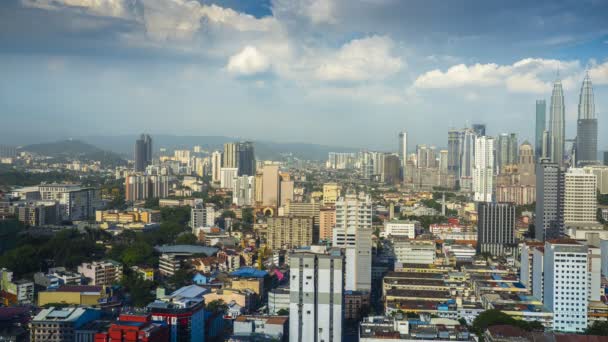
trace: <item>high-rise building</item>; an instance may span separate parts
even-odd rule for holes
[[[597,186],[596,175],[592,173],[587,173],[583,168],[571,168],[565,173],[564,200],[564,220],[565,224],[573,223],[596,222],[597,208]]]
[[[460,188],[467,190],[473,190],[473,175],[475,163],[475,152],[477,134],[473,130],[469,129],[465,129],[461,134],[460,149]]]
[[[344,313],[343,303],[344,299],[344,256],[340,249],[329,249],[319,246],[313,246],[307,250],[297,250],[289,255],[290,271],[290,284],[289,325],[290,329],[289,334],[290,341],[301,342],[342,341],[342,325]]]
[[[546,160],[542,160],[537,164],[536,173],[536,197],[535,230],[535,238],[540,241],[558,238],[564,235],[564,177],[563,172],[557,163],[552,163]]]
[[[400,183],[400,161],[398,155],[390,155],[386,155],[384,159],[384,166],[383,171],[384,173],[382,178],[385,184],[396,185]]]
[[[462,132],[460,130],[452,129],[448,131],[448,172],[449,172],[456,177],[460,177],[460,151],[461,147],[460,145]]]
[[[475,138],[475,163],[473,175],[473,182],[474,200],[480,202],[489,202],[493,201],[494,189],[493,179],[494,175],[494,138],[485,136]]]
[[[125,197],[126,201],[136,201],[145,200],[149,198],[164,198],[168,197],[169,189],[169,177],[160,175],[151,175],[133,174],[125,177]]]
[[[255,176],[255,163],[253,142],[237,142],[235,143],[225,143],[224,148],[223,161],[222,166],[226,168],[238,168],[238,176],[246,175]]]
[[[279,165],[264,165],[262,169],[262,204],[266,206],[278,206],[280,202],[280,188]]]
[[[334,205],[337,200],[340,196],[341,187],[336,183],[326,183],[324,184],[323,185],[323,204],[326,205]]]
[[[369,195],[360,194],[359,196],[355,195],[347,195],[339,199],[336,203],[336,226],[333,231],[332,246],[337,247],[344,248],[346,261],[345,272],[345,289],[355,291],[371,291],[372,233],[372,201]]]
[[[299,217],[291,216],[289,217],[268,217],[267,222],[268,226],[267,230],[268,234],[267,242],[270,249],[275,250],[296,248],[311,245],[313,241],[313,217]]]
[[[233,194],[232,192],[233,204],[239,206],[250,206],[255,204],[255,176],[239,176],[234,178],[233,185]]]
[[[603,155],[604,155],[603,161],[605,166],[606,164],[608,167],[608,151],[604,151]]]
[[[335,227],[336,223],[336,211],[334,207],[326,207],[320,209],[319,216],[319,240],[326,241],[331,241],[332,237],[333,228]]]
[[[535,151],[536,159],[540,159],[543,155],[542,156],[543,137],[543,133],[546,129],[546,100],[536,100],[536,114],[535,137]]]
[[[134,167],[136,172],[141,172],[145,171],[146,167],[152,163],[152,140],[150,136],[146,134],[141,134],[140,138],[136,140],[134,152],[134,158],[135,162]]]
[[[214,182],[220,182],[222,163],[222,153],[219,151],[214,151],[211,156],[212,180]]]
[[[503,133],[498,136],[497,144],[496,149],[496,172],[501,173],[503,168],[508,165],[513,165],[517,163],[518,147],[517,135],[514,133],[509,134]]]
[[[406,131],[403,131],[399,133],[399,146],[398,150],[399,156],[401,163],[401,168],[405,173],[407,160],[408,136]]]
[[[237,177],[238,173],[238,168],[222,167],[220,171],[220,184],[221,188],[229,189],[233,189],[234,179]]]
[[[13,158],[17,156],[17,149],[15,146],[5,145],[0,145],[0,158]]]
[[[442,174],[447,174],[448,170],[449,151],[447,150],[440,150],[439,153],[439,166],[438,164],[439,169]]]
[[[595,114],[594,97],[591,79],[587,73],[582,84],[579,98],[576,145],[576,153],[577,165],[585,165],[597,163],[597,144],[598,130],[597,119]]]
[[[486,125],[484,124],[473,124],[472,127],[473,130],[477,136],[485,136],[486,134]]]
[[[543,277],[544,289],[543,300],[544,306],[550,311],[554,313],[553,322],[553,331],[582,333],[587,328],[588,294],[588,247],[572,240],[547,240],[544,248]]]
[[[478,205],[478,212],[477,247],[478,253],[482,253],[486,252],[496,256],[501,256],[510,253],[515,244],[515,205],[511,203],[481,202]]]
[[[542,137],[541,158],[544,159],[551,160],[551,136],[549,131],[545,130],[543,133]]]
[[[564,166],[565,136],[565,108],[563,90],[561,80],[557,79],[554,83],[551,98],[549,123],[550,143],[550,151],[551,161],[558,164],[560,166]]]

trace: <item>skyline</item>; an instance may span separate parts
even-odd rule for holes
[[[13,0],[0,4],[0,69],[7,77],[0,79],[0,100],[6,124],[0,130],[6,140],[17,138],[39,142],[71,137],[153,134],[223,136],[278,142],[307,142],[325,145],[396,151],[399,131],[407,131],[409,150],[419,143],[447,147],[447,129],[485,122],[489,136],[515,132],[521,141],[534,142],[535,100],[543,99],[550,104],[550,90],[558,69],[564,86],[566,139],[575,138],[580,86],[587,68],[594,85],[596,114],[599,124],[598,151],[608,150],[608,138],[600,133],[605,125],[604,110],[608,104],[608,27],[599,14],[608,10],[606,2],[598,1],[581,6],[577,2],[528,4],[520,1],[507,8],[473,1],[457,8],[436,2],[359,1],[268,1],[264,2],[156,0],[152,1],[120,0],[106,3],[81,0]],[[488,18],[471,25],[470,18]]]

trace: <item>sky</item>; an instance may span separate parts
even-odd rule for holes
[[[135,134],[218,135],[257,140],[312,143],[383,150],[397,150],[398,131],[408,131],[410,147],[419,144],[447,145],[447,130],[484,122],[490,135],[513,132],[533,143],[535,99],[550,100],[551,84],[560,74],[565,90],[567,138],[574,138],[580,85],[587,69],[593,80],[599,131],[599,150],[608,150],[608,55],[608,0],[531,1],[263,0],[1,0],[0,13],[0,142],[50,141],[68,137]]]

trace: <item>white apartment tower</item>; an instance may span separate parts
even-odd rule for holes
[[[313,246],[308,250],[297,250],[289,255],[290,271],[289,335],[290,341],[305,342],[311,341],[318,342],[342,342],[342,335],[344,280],[344,256],[340,249],[327,249],[321,246]]]
[[[339,198],[335,205],[336,211],[336,223],[333,233],[332,246],[345,249],[345,289],[355,291],[371,291],[372,241],[372,203],[370,195],[360,194],[359,196],[355,195],[349,195]]]
[[[587,318],[589,287],[588,262],[589,247],[572,240],[550,240],[545,243],[544,254],[544,306],[554,313],[553,326],[554,331],[581,333],[587,328]]]
[[[571,168],[565,173],[564,210],[564,223],[596,222],[597,208],[597,184],[596,175],[592,173],[586,173],[584,169],[580,168]]]
[[[494,138],[485,136],[475,138],[475,159],[473,171],[473,182],[474,200],[478,202],[492,202],[493,198],[494,159]]]
[[[408,136],[406,131],[403,131],[399,133],[399,147],[398,151],[399,153],[399,157],[401,161],[401,166],[404,173],[406,169],[407,157],[407,151],[408,139],[407,141]]]
[[[212,181],[215,182],[220,182],[220,174],[222,166],[222,153],[219,151],[214,151],[211,156],[212,174]]]

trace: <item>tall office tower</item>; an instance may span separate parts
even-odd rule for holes
[[[293,201],[294,189],[294,182],[288,173],[280,173],[279,194],[279,204],[282,206],[289,202]]]
[[[509,138],[510,145],[508,155],[509,153],[509,163],[512,164],[517,164],[518,162],[518,151],[519,145],[517,135],[516,133],[510,133]]]
[[[222,153],[219,151],[214,151],[211,156],[212,180],[214,182],[220,182],[222,163]]]
[[[141,134],[140,138],[136,140],[134,152],[135,167],[135,171],[140,172],[145,171],[146,167],[151,164],[152,160],[152,140],[150,136],[146,134]]]
[[[515,205],[511,203],[481,202],[478,205],[478,210],[477,249],[478,253],[489,253],[495,256],[503,256],[512,252],[513,247],[516,247],[515,240]]]
[[[551,98],[549,123],[550,143],[550,151],[551,161],[558,164],[560,166],[564,166],[565,135],[565,110],[563,90],[561,80],[557,79],[554,83]]]
[[[333,247],[345,248],[346,265],[345,270],[345,289],[355,291],[371,291],[372,222],[372,201],[369,195],[360,194],[359,196],[355,195],[348,195],[339,199],[336,203],[336,225],[333,231],[333,236],[332,243]]]
[[[0,158],[13,158],[17,156],[17,148],[14,146],[4,145],[0,145]]]
[[[518,174],[519,172],[519,184],[523,186],[536,186],[535,163],[534,150],[532,146],[528,141],[524,141],[519,148]]]
[[[420,168],[425,168],[429,167],[428,162],[429,158],[428,154],[430,153],[429,149],[426,145],[422,144],[416,146],[416,153],[417,167]]]
[[[400,183],[400,161],[397,155],[390,154],[385,156],[384,160],[383,177],[384,183],[392,185],[396,185]]]
[[[551,157],[551,150],[550,152],[551,144],[551,136],[549,131],[545,130],[543,133],[542,137],[541,158],[542,159],[546,159],[550,161]]]
[[[437,150],[436,146],[431,146],[428,150],[427,157],[427,161],[426,163],[428,168],[436,168],[438,167],[437,162]]]
[[[586,173],[584,169],[580,168],[571,168],[565,173],[564,200],[564,223],[596,222],[597,208],[597,184],[596,175],[592,173]]]
[[[320,209],[319,214],[319,241],[331,241],[332,237],[332,232],[336,222],[336,212],[334,207],[325,207]]]
[[[374,174],[374,153],[367,151],[359,151],[357,160],[358,167],[361,172],[361,178],[366,179],[371,179]]]
[[[399,145],[398,150],[399,156],[401,163],[401,168],[405,173],[407,160],[408,136],[406,131],[403,131],[399,133]]]
[[[439,164],[438,166],[441,173],[443,173],[447,174],[448,170],[449,152],[448,150],[440,150],[439,153]]]
[[[564,233],[564,177],[563,172],[557,163],[552,163],[547,160],[542,160],[537,164],[536,173],[536,189],[535,238],[540,241],[544,241],[561,237]]]
[[[252,142],[247,141],[245,142],[241,142],[237,144],[238,170],[239,176],[246,175],[251,176],[255,175],[255,169],[256,163],[254,153],[254,146]]]
[[[604,165],[607,165],[608,167],[608,151],[604,151],[603,155],[604,157],[603,156],[603,161]]]
[[[544,271],[544,290],[543,301],[546,308],[554,313],[553,322],[553,330],[563,332],[572,332],[581,333],[587,328],[588,292],[588,247],[572,240],[553,240],[545,242],[543,267]]]
[[[473,171],[475,163],[475,144],[476,134],[473,130],[469,129],[465,129],[461,134],[460,149],[460,188],[467,190],[472,190],[473,188],[472,180],[473,176]]]
[[[458,178],[460,175],[460,148],[461,136],[462,132],[460,130],[452,129],[448,131],[448,171],[453,175]]]
[[[536,100],[536,114],[535,137],[535,154],[537,159],[540,159],[543,155],[542,156],[543,137],[543,133],[546,129],[546,100]]]
[[[485,136],[486,134],[486,125],[484,124],[473,124],[472,126],[472,130],[474,131],[477,136]]]
[[[279,165],[264,165],[262,170],[262,204],[266,206],[273,206],[277,207],[280,202],[280,188]]]
[[[579,100],[577,126],[576,149],[576,157],[578,165],[585,165],[597,163],[597,140],[598,132],[597,119],[595,115],[594,97],[591,79],[590,79],[588,72],[583,81],[581,88]]]
[[[339,249],[322,250],[320,246],[311,246],[310,250],[297,250],[289,255],[290,272],[289,335],[289,341],[300,342],[342,341],[343,304],[344,296],[344,256]]]
[[[493,202],[494,186],[493,182],[494,172],[494,138],[485,136],[475,138],[475,165],[473,175],[473,180],[474,200],[480,202]]]
[[[237,144],[238,143],[225,143],[224,145],[223,154],[222,167],[225,168],[236,168],[238,167]]]
[[[370,152],[372,160],[373,160],[373,175],[377,176],[379,181],[383,183],[384,169],[384,159],[386,155],[386,153],[380,152]]]
[[[518,147],[517,135],[514,133],[508,134],[504,133],[499,135],[496,148],[496,172],[501,173],[504,167],[508,165],[512,165],[517,163]]]

